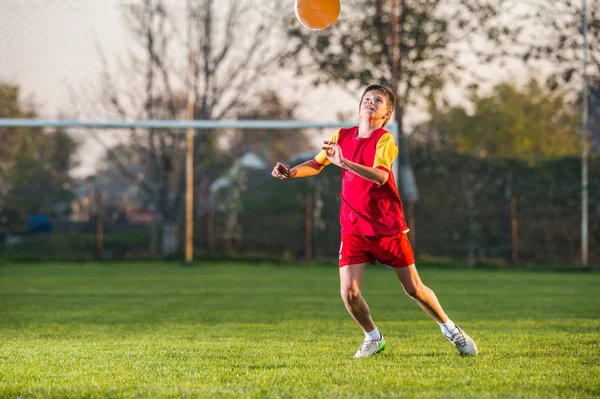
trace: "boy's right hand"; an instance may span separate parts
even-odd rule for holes
[[[283,180],[289,178],[290,178],[290,168],[282,163],[278,162],[275,166],[272,172],[272,176],[281,179],[279,180]]]

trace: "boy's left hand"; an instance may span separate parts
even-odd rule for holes
[[[331,141],[324,141],[324,144],[322,148],[326,153],[326,155],[330,162],[340,167],[343,167],[343,163],[345,159],[342,153],[341,147],[335,142]]]

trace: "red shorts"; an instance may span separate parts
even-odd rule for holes
[[[410,242],[406,233],[389,236],[370,236],[350,235],[342,237],[339,256],[339,267],[367,262],[374,264],[376,259],[382,264],[397,268],[401,268],[409,266],[414,263],[414,256]]]

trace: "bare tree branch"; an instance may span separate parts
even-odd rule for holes
[[[152,193],[152,187],[142,180],[140,180],[136,174],[128,169],[125,165],[119,158],[113,148],[104,142],[100,137],[99,132],[95,131],[91,131],[90,136],[98,143],[103,146],[110,160],[114,162],[117,167],[124,177],[128,178],[131,181],[139,184],[142,189],[148,193]]]

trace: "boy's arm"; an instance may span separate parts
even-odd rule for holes
[[[389,172],[377,167],[369,167],[350,161],[343,156],[340,146],[336,143],[331,141],[325,141],[324,144],[323,149],[326,153],[327,157],[331,163],[348,170],[364,178],[377,184],[382,185],[386,183],[389,176]]]
[[[382,185],[386,183],[390,174],[384,170],[376,168],[370,167],[365,166],[348,160],[344,158],[339,166],[352,172],[364,178],[377,184]]]
[[[313,160],[309,160],[291,169],[287,166],[279,162],[276,164],[271,175],[282,180],[290,178],[297,178],[313,176],[317,174],[322,170],[325,165],[316,164]]]
[[[307,177],[315,175],[321,172],[325,165],[317,164],[311,159],[295,167],[290,170],[290,178],[296,178]]]

